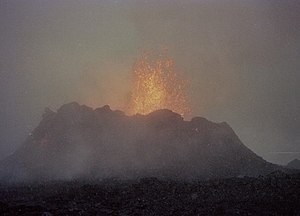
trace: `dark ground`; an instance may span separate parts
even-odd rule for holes
[[[8,186],[3,184],[0,185],[0,215],[119,215],[230,215],[300,215],[300,174],[287,174],[276,172],[264,177],[254,178],[247,177],[218,180],[186,182],[165,180],[159,180],[155,178],[144,178],[133,181],[118,180],[112,179],[91,182],[83,181],[57,182]]]

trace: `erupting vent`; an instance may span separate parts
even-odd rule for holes
[[[185,81],[177,75],[174,71],[173,64],[173,60],[167,57],[160,58],[152,61],[150,54],[144,54],[137,61],[134,67],[134,81],[132,90],[132,94],[130,106],[130,112],[133,114],[139,113],[140,114],[147,114],[153,111],[160,109],[169,109],[184,116],[190,112],[190,109],[187,103],[185,86]]]

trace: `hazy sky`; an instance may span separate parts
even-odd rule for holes
[[[231,1],[227,0],[179,1],[172,0],[158,1],[139,1],[53,0],[0,0],[0,99],[1,103],[0,122],[0,159],[13,152],[37,125],[46,106],[55,110],[63,104],[72,101],[77,101],[94,107],[110,104],[113,109],[122,108],[128,97],[130,89],[131,72],[135,59],[145,50],[168,48],[170,56],[174,58],[175,67],[189,82],[189,94],[194,115],[202,116],[214,121],[226,121],[231,125],[246,146],[266,159],[281,163],[300,156],[300,92],[299,88],[300,74],[300,1],[265,0]],[[278,154],[273,152],[299,152]]]

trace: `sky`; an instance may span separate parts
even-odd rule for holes
[[[228,122],[246,146],[269,161],[283,164],[294,158],[300,159],[300,91],[298,86],[300,81],[300,1],[284,0],[223,0],[193,0],[178,1],[174,0],[154,1],[108,0],[104,1],[88,0],[0,0],[0,99],[1,103],[0,122],[0,159],[12,154],[22,143],[30,132],[37,126],[46,107],[56,110],[63,104],[74,101],[94,107],[102,106],[108,104],[114,109],[122,109],[130,94],[133,63],[144,51],[166,49],[174,61],[176,71],[188,81],[188,93],[193,116],[202,116],[217,122]]]

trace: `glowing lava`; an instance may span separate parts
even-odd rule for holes
[[[147,114],[153,111],[160,109],[169,109],[184,116],[190,112],[186,97],[185,81],[177,75],[174,71],[173,60],[167,57],[160,58],[152,61],[150,54],[144,54],[137,61],[134,67],[133,75],[134,77],[134,81],[132,91],[130,107],[130,113],[135,114],[137,113],[142,114]]]

